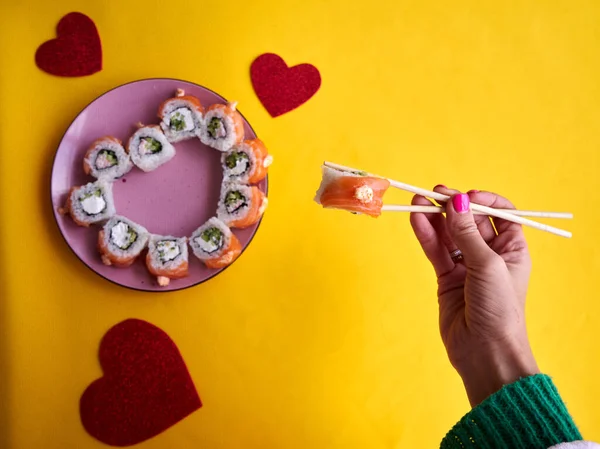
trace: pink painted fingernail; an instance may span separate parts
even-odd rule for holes
[[[467,193],[469,194],[478,193],[481,191],[474,189],[473,190],[469,190]]]
[[[469,196],[466,194],[461,194],[463,193],[455,195],[452,199],[453,205],[455,210],[460,214],[468,212],[470,203]]]
[[[446,189],[448,188],[446,186],[442,184],[439,184],[435,186],[434,189],[435,189],[439,187]]]

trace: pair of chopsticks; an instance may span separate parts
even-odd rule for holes
[[[496,217],[564,237],[568,238],[572,238],[572,233],[558,228],[537,222],[523,217],[527,216],[534,217],[571,219],[574,216],[570,213],[561,212],[527,211],[507,209],[496,209],[475,203],[471,203],[471,209],[473,213],[492,216]],[[449,200],[450,196],[418,187],[370,173],[365,174],[369,176],[387,179],[393,187],[426,197],[433,199],[439,202],[445,202]],[[440,213],[444,212],[444,208],[435,206],[424,206],[384,205],[382,211],[416,212],[431,213]],[[347,172],[362,172],[360,170],[325,161],[324,165],[330,168]]]

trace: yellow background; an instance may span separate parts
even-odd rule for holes
[[[129,316],[145,319],[163,328],[180,347],[205,407],[140,448],[435,448],[448,429],[469,409],[462,385],[447,359],[438,335],[435,277],[412,234],[407,215],[389,213],[377,220],[322,209],[311,201],[320,178],[319,165],[325,158],[426,187],[441,183],[463,189],[491,189],[502,193],[524,208],[573,211],[577,219],[564,225],[575,233],[572,240],[527,230],[534,266],[528,305],[529,335],[542,370],[552,375],[585,437],[599,440],[600,300],[597,287],[600,264],[600,242],[598,238],[600,81],[600,3],[596,0],[401,0],[193,1],[3,1],[0,7],[0,181],[1,192],[0,447],[14,449],[104,448],[85,433],[78,418],[78,399],[87,385],[101,374],[96,356],[99,340],[108,328]],[[98,277],[77,260],[60,237],[51,212],[48,188],[52,158],[61,136],[76,114],[96,96],[122,83],[146,77],[174,77],[202,84],[240,103],[240,108],[276,157],[270,178],[270,207],[254,242],[237,264],[205,285],[172,294],[144,294],[117,287]],[[97,23],[104,49],[104,70],[92,76],[72,79],[49,76],[34,67],[34,52],[41,43],[53,37],[57,20],[70,11],[83,11]],[[262,52],[277,52],[291,65],[309,61],[322,72],[322,88],[307,104],[273,120],[256,99],[249,80],[249,63]],[[387,202],[408,203],[410,195],[390,191]]]

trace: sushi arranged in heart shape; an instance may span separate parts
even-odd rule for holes
[[[83,166],[85,173],[97,179],[85,185],[72,187],[65,204],[58,212],[69,215],[78,226],[103,225],[98,235],[98,251],[103,264],[121,268],[129,267],[146,249],[146,267],[160,286],[168,286],[171,280],[188,276],[188,244],[194,255],[209,268],[218,269],[230,265],[241,254],[242,246],[230,228],[244,228],[257,224],[269,203],[263,192],[255,185],[264,179],[273,160],[261,139],[244,140],[244,122],[234,103],[211,105],[205,109],[197,98],[177,89],[175,96],[164,101],[158,108],[159,125],[145,125],[138,122],[138,128],[129,139],[125,148],[120,140],[112,136],[101,137],[91,144],[84,157]],[[143,225],[118,214],[114,204],[112,183],[126,174],[135,167],[145,172],[152,172],[176,156],[175,143],[190,139],[198,139],[207,146],[222,152],[221,162],[223,175],[218,207],[215,215],[196,229],[190,236],[157,235],[149,233]]]

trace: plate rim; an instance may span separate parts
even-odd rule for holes
[[[151,290],[122,284],[100,273],[93,268],[77,254],[68,241],[59,223],[58,213],[53,202],[53,182],[57,156],[60,147],[66,135],[82,113],[85,111],[95,102],[111,92],[131,84],[149,81],[171,81],[191,84],[211,92],[222,100],[227,102],[227,99],[210,88],[194,82],[175,78],[154,77],[150,78],[145,78],[127,82],[114,87],[97,96],[83,107],[71,121],[62,135],[54,153],[49,183],[49,187],[50,204],[53,211],[54,221],[63,240],[69,249],[84,266],[93,273],[111,283],[120,287],[136,291],[147,293],[160,293],[165,294],[177,292],[196,287],[212,279],[222,273],[237,262],[251,244],[259,229],[263,220],[264,214],[260,219],[248,242],[234,262],[218,271],[210,276],[196,283],[183,287],[167,290],[157,289]],[[255,135],[259,137],[250,122],[238,108],[237,110]],[[265,179],[265,196],[268,197],[269,185],[268,173]]]

